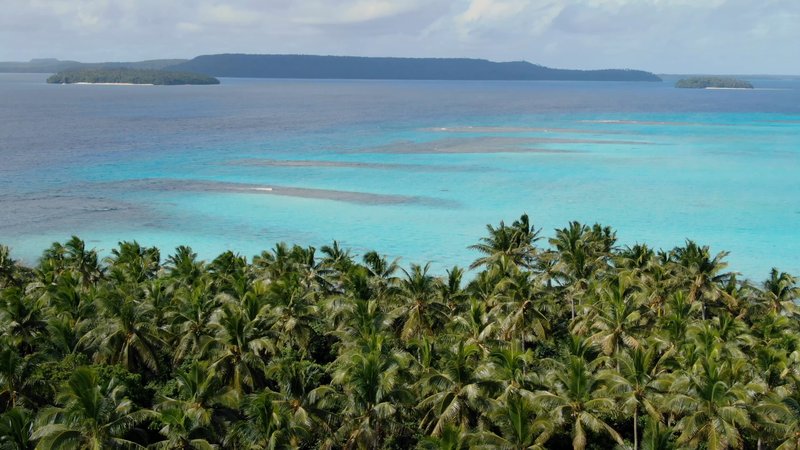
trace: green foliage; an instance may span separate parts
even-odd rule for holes
[[[752,89],[753,85],[746,81],[733,78],[723,77],[701,77],[692,77],[679,80],[674,87],[681,88],[693,88],[697,89],[714,88]]]
[[[88,83],[113,83],[136,84],[169,85],[205,85],[220,84],[219,80],[213,77],[189,72],[176,72],[150,69],[114,68],[96,68],[70,69],[59,72],[49,77],[46,83],[57,84]]]
[[[619,448],[650,449],[800,448],[800,328],[797,278],[774,268],[760,285],[740,280],[726,270],[725,255],[691,241],[669,251],[654,251],[643,245],[619,249],[612,229],[572,222],[544,242],[526,215],[508,225],[488,226],[488,235],[472,248],[480,252],[470,274],[456,267],[437,277],[426,264],[403,268],[376,252],[367,252],[360,262],[335,242],[320,249],[279,244],[250,261],[229,251],[207,263],[184,245],[162,261],[159,250],[124,241],[103,261],[77,237],[48,247],[36,268],[23,268],[11,258],[7,247],[0,246],[0,449],[60,448],[265,449],[293,448],[354,449],[468,449]]]

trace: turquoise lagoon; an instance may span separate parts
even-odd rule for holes
[[[610,225],[617,230],[620,246],[641,242],[668,249],[690,238],[717,251],[731,251],[728,268],[760,281],[773,266],[800,275],[800,79],[751,79],[759,89],[751,91],[678,90],[669,79],[661,83],[324,81],[224,79],[222,85],[177,87],[45,85],[43,75],[0,74],[0,242],[11,246],[15,257],[31,264],[51,242],[78,235],[106,254],[122,239],[161,247],[164,255],[177,245],[189,244],[206,260],[227,249],[249,257],[282,241],[319,247],[337,240],[357,255],[374,248],[404,264],[430,262],[439,274],[454,263],[466,267],[477,255],[467,247],[484,235],[486,223],[511,221],[526,211],[546,238],[572,220]]]

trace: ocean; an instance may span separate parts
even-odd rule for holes
[[[485,226],[528,214],[545,239],[572,220],[613,226],[622,246],[642,242],[666,250],[691,239],[716,251],[730,251],[728,269],[762,281],[773,266],[800,276],[800,79],[751,77],[755,90],[677,90],[670,76],[663,83],[403,81],[224,79],[219,86],[119,86],[47,85],[44,74],[0,74],[0,243],[11,246],[13,257],[32,265],[50,243],[78,235],[106,256],[120,239],[160,246],[164,257],[177,245],[188,244],[207,261],[228,248],[249,258],[281,242],[319,247],[336,240],[357,255],[374,249],[403,264],[430,262],[438,274],[453,265],[466,266],[479,255],[467,248],[485,235]]]

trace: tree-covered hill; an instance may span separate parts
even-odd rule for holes
[[[119,68],[102,68],[100,69],[82,69],[66,70],[53,75],[47,79],[47,83],[56,84],[87,83],[115,83],[138,84],[167,85],[206,85],[219,84],[219,79],[196,73],[141,69]]]
[[[74,69],[126,68],[137,69],[158,70],[187,61],[183,59],[162,59],[131,62],[111,62],[89,63],[51,58],[41,58],[23,62],[0,62],[0,73],[4,72],[21,73],[53,73],[70,69]]]
[[[0,449],[86,449],[137,448],[182,449],[265,449],[269,448],[388,449],[570,449],[796,449],[800,443],[800,325],[797,307],[799,290],[794,277],[774,269],[762,284],[741,280],[726,270],[725,255],[690,241],[669,251],[655,251],[644,245],[620,248],[610,227],[572,222],[545,240],[524,215],[513,223],[490,226],[475,247],[474,275],[469,282],[456,266],[441,276],[431,274],[427,265],[402,268],[374,251],[357,257],[335,243],[318,249],[280,244],[248,260],[229,251],[206,263],[186,246],[163,258],[159,249],[124,241],[104,260],[77,237],[46,249],[36,267],[21,267],[0,245]]]
[[[747,81],[726,77],[689,77],[677,81],[675,87],[680,88],[694,88],[698,89],[711,88],[746,89],[752,89],[753,85]]]
[[[612,69],[602,70],[578,70],[554,69],[522,61],[502,63],[479,59],[453,58],[410,58],[298,55],[270,55],[220,54],[199,56],[191,60],[170,67],[170,70],[186,70],[221,77],[340,79],[390,79],[413,80],[571,80],[594,81],[662,81],[658,76],[645,71]]]

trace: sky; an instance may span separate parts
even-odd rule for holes
[[[527,61],[559,68],[635,68],[661,73],[800,74],[800,0],[227,0],[0,0],[0,61],[19,61],[48,57],[89,62],[179,58],[218,53],[309,54],[373,56],[485,58],[496,61]]]

